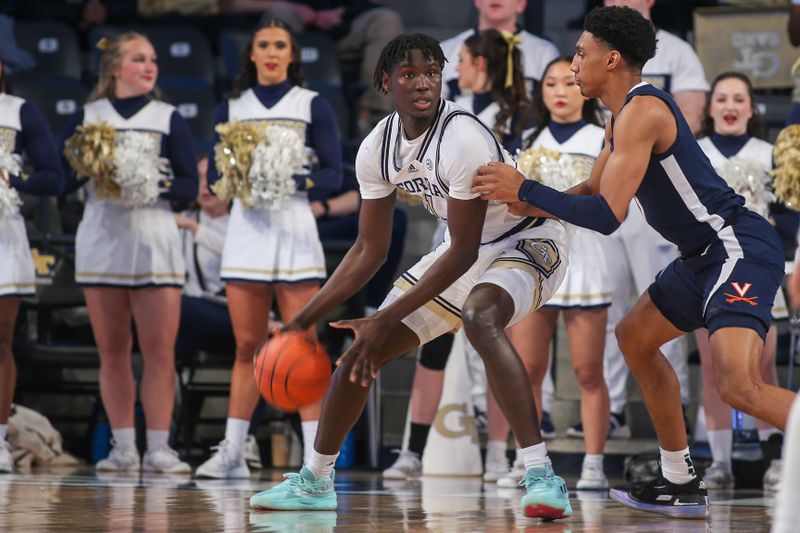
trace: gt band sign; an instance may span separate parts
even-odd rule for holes
[[[733,70],[746,74],[752,81],[755,88],[787,88],[793,86],[790,70],[800,51],[794,48],[789,41],[787,30],[789,11],[787,7],[726,7],[722,8],[704,8],[695,10],[694,17],[697,53],[703,65],[707,79],[711,82],[720,73]]]

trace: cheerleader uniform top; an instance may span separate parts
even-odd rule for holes
[[[603,241],[605,237],[597,232],[573,225],[567,235],[567,242],[570,254],[570,262],[565,278],[557,291],[545,305],[547,307],[591,309],[610,306],[612,298],[611,282],[606,264]],[[530,142],[532,147],[541,147],[574,157],[577,164],[583,164],[587,177],[592,165],[602,149],[604,138],[604,129],[582,119],[572,123],[557,123],[552,121]]]
[[[4,154],[24,156],[33,168],[26,180],[20,175],[8,175],[10,187],[19,191],[40,196],[58,194],[62,188],[63,174],[59,164],[58,153],[48,126],[41,112],[32,104],[16,96],[0,93],[0,149]],[[0,296],[22,296],[35,294],[35,270],[23,217],[19,212],[11,210],[0,217]]]
[[[97,196],[90,187],[83,215],[76,234],[75,251],[76,283],[87,286],[107,286],[134,288],[158,286],[182,287],[186,272],[178,229],[169,205],[168,200],[189,201],[196,199],[198,187],[197,167],[192,138],[188,124],[173,106],[143,95],[125,99],[105,98],[89,102],[73,116],[65,130],[64,140],[71,136],[79,124],[106,122],[119,131],[137,131],[157,135],[159,139],[159,157],[169,161],[171,173],[159,182],[160,194],[155,204],[144,207],[130,208],[113,199],[104,199]],[[65,192],[72,192],[86,183],[89,178],[79,177],[71,170]]]
[[[475,115],[494,132],[496,117],[500,110],[499,104],[495,102],[490,92],[474,93],[468,95],[459,95],[454,98],[454,102]],[[512,116],[501,129],[502,137],[498,139],[504,148],[511,154],[515,154],[522,144],[522,134],[513,135],[518,117]]]
[[[319,161],[311,173],[294,176],[299,191],[307,190],[307,179],[313,183],[311,190],[315,189],[338,192],[342,185],[342,147],[334,113],[329,103],[317,93],[300,87],[292,86],[288,80],[275,85],[256,85],[245,91],[238,97],[220,103],[216,108],[213,119],[213,125],[235,120],[244,121],[263,120],[294,129],[305,139],[305,145],[313,150]],[[210,186],[221,178],[217,172],[213,148],[219,141],[219,134],[214,129],[209,157],[208,182]]]
[[[36,195],[56,195],[61,192],[63,185],[63,173],[59,162],[58,151],[45,118],[33,104],[21,98],[0,92],[0,150],[13,154],[24,155],[33,168],[33,172],[25,179],[18,175],[9,176],[11,186],[21,192]]]
[[[67,125],[63,135],[63,142],[70,138],[79,124],[106,121],[119,130],[136,130],[160,134],[160,151],[159,156],[169,161],[173,175],[160,183],[161,192],[160,197],[166,200],[191,201],[196,198],[198,187],[197,162],[193,147],[191,131],[186,121],[172,105],[152,99],[148,94],[129,98],[105,98],[87,103],[82,110],[75,113]],[[64,193],[67,194],[76,190],[85,184],[89,178],[76,176],[63,155],[62,149],[62,163],[67,172],[67,181]]]

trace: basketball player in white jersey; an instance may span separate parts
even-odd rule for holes
[[[375,70],[375,86],[392,95],[397,111],[383,120],[361,144],[356,163],[362,198],[359,238],[324,287],[285,328],[303,331],[361,288],[384,260],[388,245],[397,187],[419,197],[433,215],[448,221],[448,234],[444,243],[403,274],[377,313],[369,318],[341,321],[334,326],[355,330],[356,340],[340,359],[325,397],[313,453],[299,474],[289,474],[283,483],[251,497],[251,507],[282,510],[336,509],[337,501],[333,486],[333,467],[344,438],[360,416],[378,369],[411,349],[464,325],[467,336],[484,359],[488,381],[521,445],[527,471],[522,483],[526,490],[521,503],[525,516],[552,519],[569,517],[572,513],[564,481],[553,473],[539,429],[532,392],[523,367],[504,330],[547,301],[563,279],[567,261],[563,253],[564,228],[560,223],[510,215],[505,204],[482,201],[471,192],[472,178],[481,161],[514,161],[477,117],[441,99],[441,72],[445,59],[437,42],[425,35],[401,35],[386,46]]]

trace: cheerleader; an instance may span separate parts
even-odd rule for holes
[[[570,264],[565,278],[555,295],[540,309],[512,328],[508,334],[523,359],[537,398],[541,398],[542,381],[549,366],[549,344],[555,330],[559,312],[563,312],[572,360],[581,395],[581,419],[583,424],[586,453],[577,489],[606,489],[609,485],[603,469],[603,454],[608,428],[610,412],[608,391],[603,375],[603,351],[607,310],[611,303],[611,289],[603,251],[602,235],[589,230],[573,227],[568,234]],[[542,78],[542,88],[533,101],[538,124],[523,142],[527,147],[548,149],[573,158],[574,166],[584,168],[586,175],[602,148],[604,131],[600,124],[597,101],[583,98],[570,69],[571,58],[561,57],[547,65]],[[497,480],[499,486],[514,486],[524,471],[517,460],[510,474]],[[500,410],[489,403],[489,419]],[[575,183],[582,181],[583,177],[576,177]]]
[[[319,290],[320,283],[325,277],[325,258],[312,211],[305,190],[311,187],[338,192],[342,182],[341,146],[333,112],[326,100],[313,91],[302,88],[303,78],[300,68],[300,50],[287,25],[280,20],[273,19],[260,22],[244,52],[241,72],[234,82],[234,95],[217,107],[213,124],[240,121],[268,124],[294,129],[317,156],[318,166],[310,173],[295,175],[297,191],[276,210],[246,205],[239,199],[234,199],[222,259],[222,278],[226,283],[226,294],[236,342],[236,358],[233,365],[225,438],[219,445],[215,454],[196,470],[199,477],[220,478],[248,477],[249,472],[243,453],[251,417],[259,399],[259,392],[253,377],[253,352],[267,336],[270,310],[275,296],[283,323],[288,323]],[[306,456],[314,442],[321,401],[300,409]],[[212,186],[220,177],[213,155],[209,164],[209,182]],[[220,139],[216,132],[212,140],[216,144]]]
[[[12,350],[13,331],[20,304],[20,297],[35,294],[35,272],[23,218],[19,211],[19,198],[17,191],[38,195],[57,195],[62,187],[62,173],[59,163],[58,152],[45,119],[41,112],[31,103],[7,93],[4,64],[0,60],[0,259],[0,352],[0,473],[12,472],[14,463],[6,439],[7,425],[14,393],[16,378],[16,368]],[[34,170],[27,177],[22,173],[21,166],[23,155]]]
[[[765,177],[773,169],[773,145],[763,140],[764,128],[754,103],[752,84],[746,75],[736,72],[727,72],[719,75],[713,82],[698,143],[718,173],[736,190],[738,185],[733,179],[731,163],[750,164]],[[709,488],[733,488],[734,482],[731,466],[732,444],[731,409],[720,397],[711,359],[707,329],[699,329],[694,332],[700,354],[703,380],[702,398],[709,444],[712,452],[712,465],[705,471],[704,480]],[[778,290],[772,309],[773,322],[768,332],[758,367],[765,382],[779,387],[775,365],[775,356],[777,345],[777,327],[775,321],[788,319],[788,313],[783,291]],[[778,429],[758,419],[756,423],[768,470],[764,477],[764,490],[775,491],[780,478],[780,451],[782,436]],[[747,207],[765,216],[769,216],[768,208],[781,208],[762,200],[757,206],[748,201]],[[741,194],[748,195],[742,190],[737,190]]]
[[[530,102],[526,93],[524,75],[513,76],[514,72],[522,73],[522,63],[521,54],[516,45],[521,39],[516,35],[491,29],[473,35],[465,40],[461,48],[457,67],[459,88],[463,91],[453,101],[472,112],[492,129],[507,151],[514,154],[521,145],[521,135],[530,111]]]
[[[108,456],[96,464],[97,470],[189,473],[191,468],[167,445],[175,395],[174,347],[179,323],[181,288],[186,272],[178,229],[170,208],[169,200],[193,201],[197,193],[197,171],[189,126],[173,106],[159,101],[156,85],[158,70],[154,48],[145,36],[129,31],[103,46],[98,82],[83,109],[78,111],[66,127],[64,139],[70,139],[80,124],[82,131],[105,124],[114,128],[114,175],[88,178],[73,171],[68,177],[67,193],[87,183],[85,209],[76,234],[76,281],[83,289],[93,333],[100,353],[100,394],[112,429],[113,447]],[[137,389],[131,366],[132,333],[131,318],[135,324],[144,364],[139,393],[147,425],[147,450],[141,460],[135,442],[134,411]],[[119,186],[116,194],[109,192],[107,177],[120,185],[124,176],[146,175],[143,186]],[[148,146],[149,151],[125,149],[126,142]],[[64,153],[75,153],[76,147],[67,141]]]

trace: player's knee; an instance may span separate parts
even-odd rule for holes
[[[745,378],[739,378],[731,376],[717,376],[717,390],[723,402],[740,411],[750,413],[754,404],[758,402],[755,398],[758,390],[757,385],[750,380]]]
[[[640,353],[642,348],[641,337],[638,329],[630,318],[626,317],[618,323],[615,329],[615,333],[619,348],[627,361]]]
[[[468,301],[462,309],[462,319],[465,332],[471,343],[475,346],[482,344],[481,339],[490,338],[496,335],[498,331],[502,331],[503,327],[498,322],[498,314],[499,310],[497,305],[490,303],[483,305],[474,303]]]

